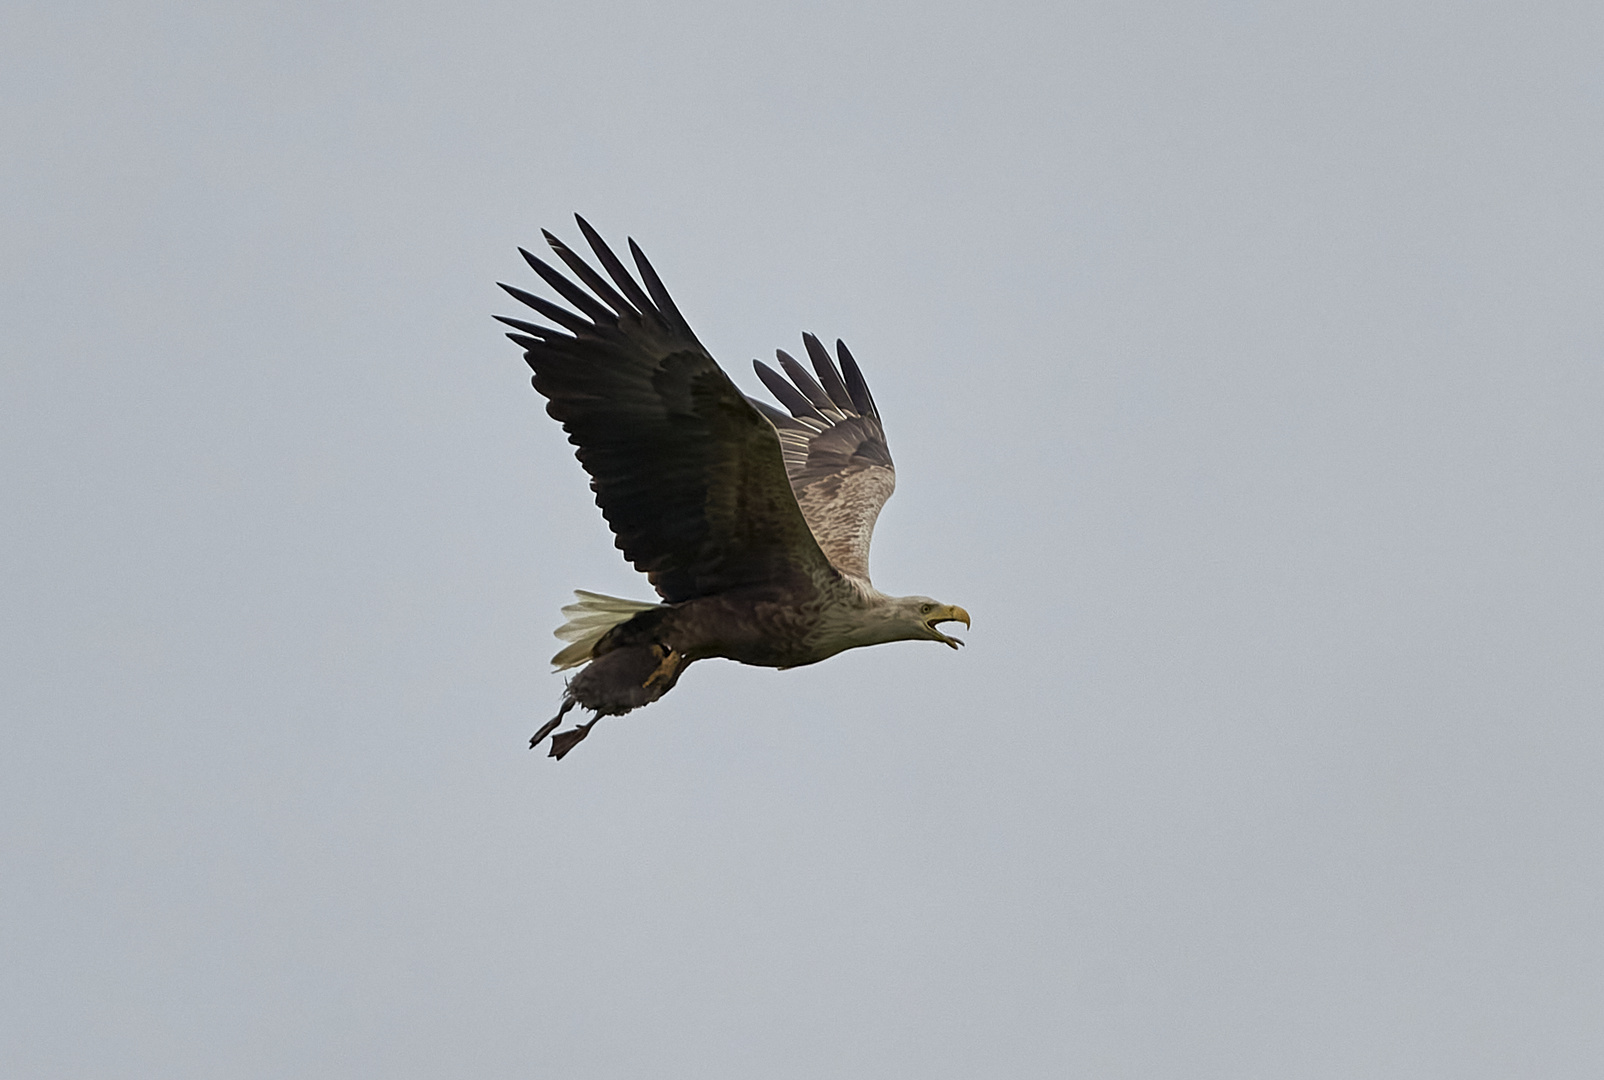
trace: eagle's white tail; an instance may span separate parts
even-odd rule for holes
[[[571,643],[551,659],[557,671],[578,666],[590,660],[595,646],[607,632],[640,612],[664,606],[660,604],[612,597],[583,590],[574,590],[579,602],[561,608],[568,621],[554,633],[558,638]]]

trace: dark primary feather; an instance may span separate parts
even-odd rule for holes
[[[791,356],[783,350],[777,350],[776,354],[783,370],[794,385],[817,410],[832,410],[832,401],[823,389],[803,367]]]
[[[542,298],[509,285],[502,284],[501,287],[514,298],[537,311],[559,325],[575,333],[581,332],[591,326],[592,322]]]
[[[633,239],[629,238],[628,242],[630,250],[649,292],[661,315],[668,319],[670,325],[676,330],[694,339],[694,336],[658,277],[655,271]]]
[[[604,306],[549,265],[520,246],[519,252],[530,266],[554,289],[566,300],[596,323],[616,324],[618,316],[616,312]]]
[[[844,342],[837,340],[837,350],[848,391],[856,409],[862,415],[880,421],[876,405],[865,380],[853,357]]]
[[[536,390],[548,399],[547,412],[563,425],[592,481],[597,501],[626,558],[648,576],[664,600],[675,602],[749,586],[793,587],[833,573],[792,493],[773,424],[744,398],[695,337],[641,250],[631,240],[630,251],[641,277],[640,283],[581,217],[578,225],[611,283],[555,237],[546,236],[555,254],[595,298],[541,259],[524,253],[532,268],[582,315],[508,285],[508,293],[568,332],[504,317],[500,320],[523,333],[507,335],[524,347]]]
[[[807,398],[780,375],[760,362],[754,360],[754,367],[761,381],[790,412],[792,416],[799,418],[805,417],[815,419],[822,423],[828,423],[824,416],[818,412]],[[778,354],[783,365],[786,354],[782,350]]]
[[[822,384],[822,388],[841,411],[850,411],[848,404],[852,400],[841,378],[824,347],[812,333],[804,333],[803,338],[806,349]]]
[[[654,311],[651,302],[611,250],[586,221],[576,215],[576,219],[582,232],[596,256],[613,280],[623,291],[635,308],[642,312]]]
[[[579,279],[611,308],[615,314],[637,316],[639,312],[622,297],[591,267],[558,238],[548,231],[542,229],[542,234],[553,250]]]

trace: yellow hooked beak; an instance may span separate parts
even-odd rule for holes
[[[927,626],[937,639],[955,650],[965,643],[961,640],[944,634],[936,629],[937,624],[945,622],[962,622],[967,630],[971,625],[969,613],[960,606],[938,606],[925,620]]]

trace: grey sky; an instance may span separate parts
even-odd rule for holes
[[[0,310],[5,749],[0,755],[0,1074],[23,1077],[1595,1077],[1604,1073],[1604,663],[1604,69],[1598,4],[584,5],[19,4],[0,12]],[[493,282],[531,280],[513,248],[574,234],[571,211],[643,244],[700,337],[749,390],[750,362],[813,332],[851,344],[883,410],[901,484],[875,540],[876,584],[963,604],[976,618],[968,650],[888,645],[789,673],[699,664],[662,703],[605,726],[559,765],[523,748],[560,697],[550,634],[573,587],[648,596],[614,550],[569,449],[489,315],[514,309]]]

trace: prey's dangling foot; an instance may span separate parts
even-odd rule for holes
[[[563,758],[570,750],[587,736],[602,716],[596,715],[590,722],[552,736],[549,756],[559,760]]]
[[[530,749],[535,749],[560,723],[565,715],[577,703],[573,697],[565,697],[558,714],[540,728],[530,740]]]

